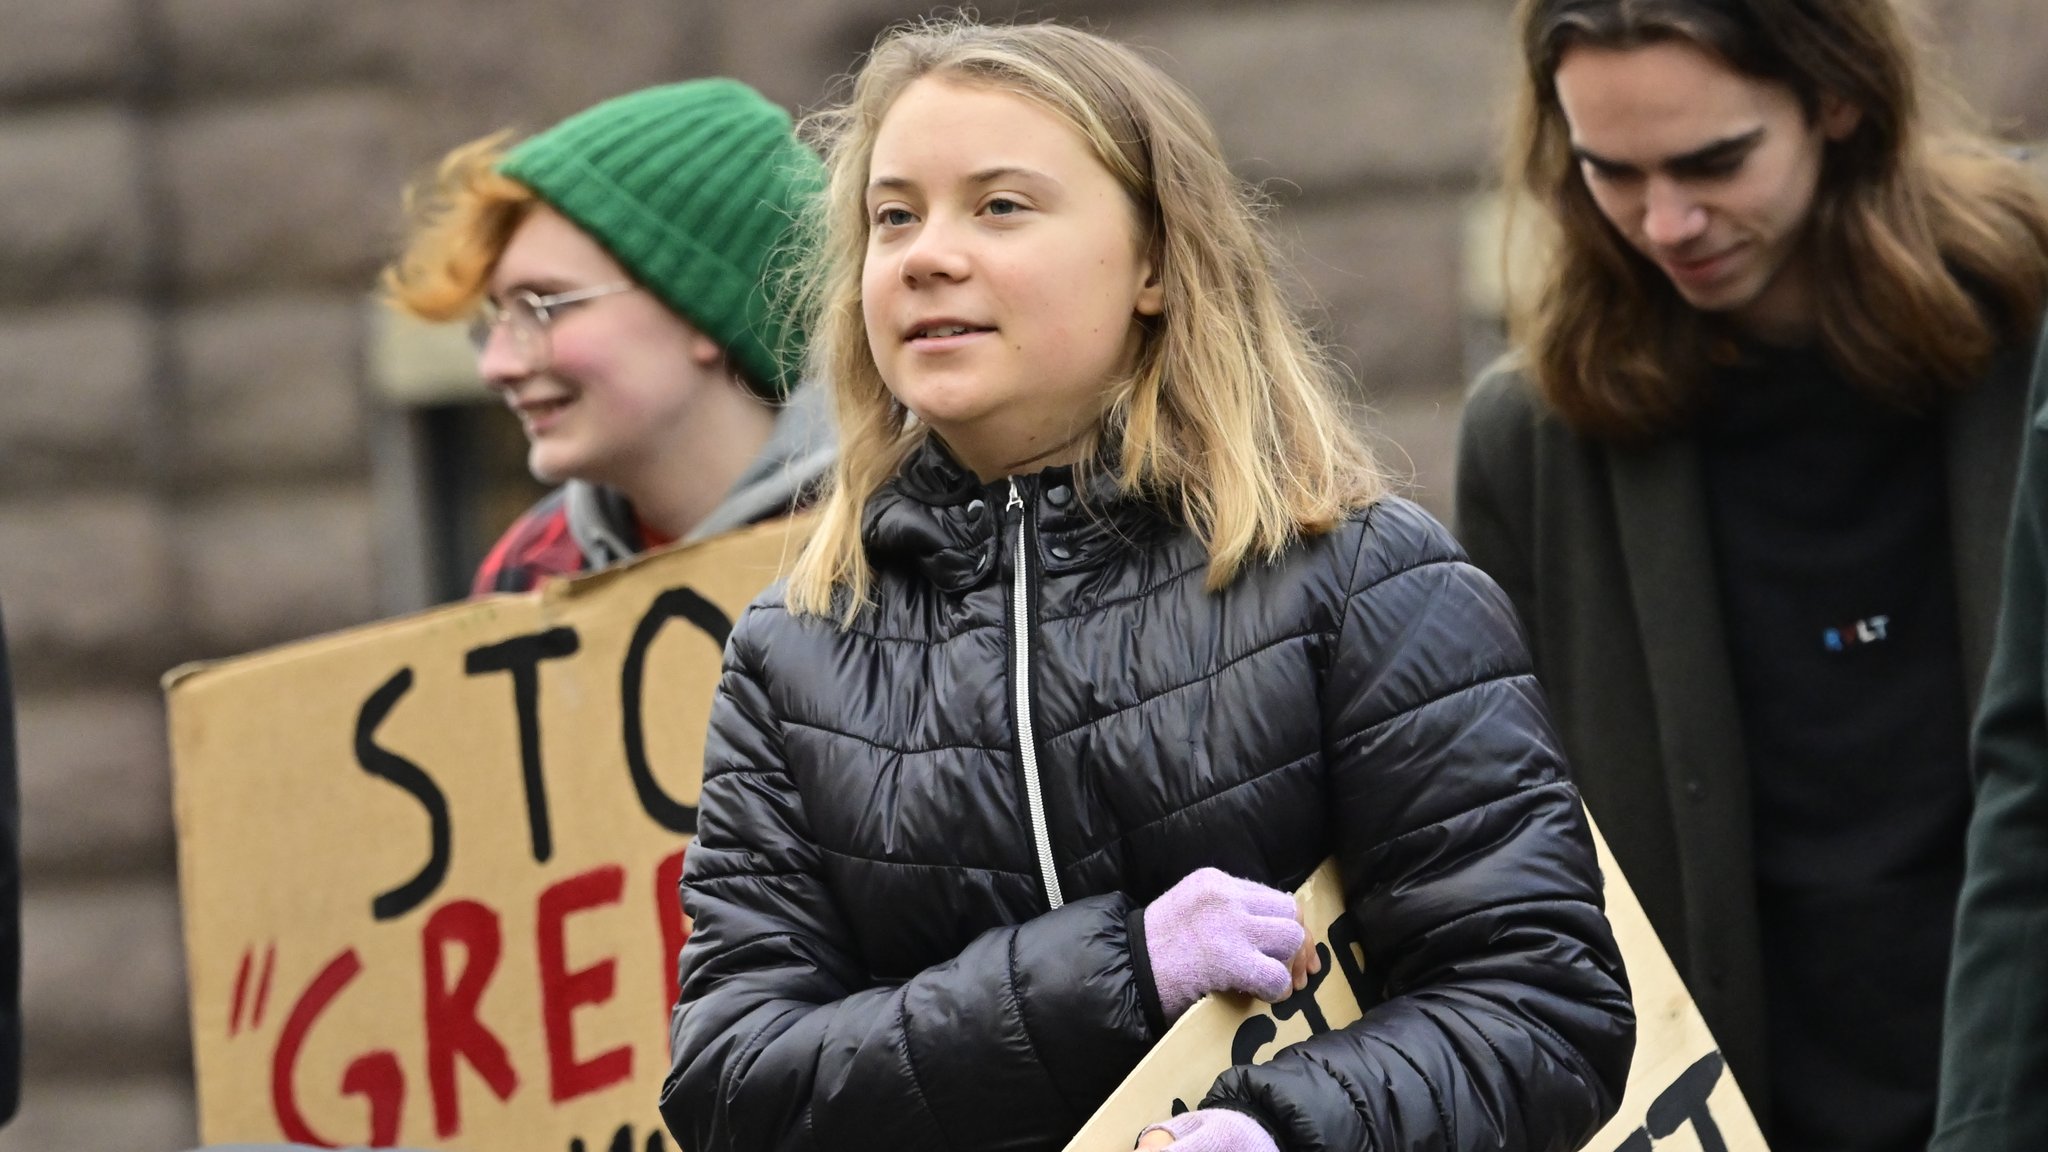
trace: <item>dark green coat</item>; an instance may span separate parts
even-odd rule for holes
[[[1958,914],[1958,935],[1948,1002],[1938,1129],[1929,1152],[2037,1152],[2048,1147],[2048,683],[2044,683],[2044,628],[2048,628],[2048,344],[2044,344],[2035,367],[2006,571],[2003,610],[1972,743],[1977,799],[1968,840],[1968,868]]]
[[[1749,773],[1723,626],[1697,444],[1681,436],[1625,451],[1571,433],[1512,369],[1483,376],[1469,396],[1460,434],[1455,530],[1474,561],[1504,587],[1521,616],[1572,767],[1586,801],[1760,1118],[1768,1103],[1763,989],[1753,867]],[[2008,506],[2024,416],[2027,354],[2003,355],[1982,384],[1950,402],[1944,415],[1958,615],[1970,701],[1976,702],[1992,645]]]

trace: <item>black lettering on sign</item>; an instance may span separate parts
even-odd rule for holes
[[[1259,1013],[1246,1018],[1234,1032],[1231,1049],[1231,1066],[1248,1065],[1254,1063],[1258,1050],[1276,1038],[1277,1026],[1271,1017],[1264,1013]]]
[[[385,922],[403,915],[429,898],[445,878],[451,856],[451,831],[449,811],[445,796],[428,774],[414,763],[376,744],[375,733],[413,684],[413,672],[408,666],[395,673],[366,700],[358,714],[354,737],[354,751],[359,766],[368,773],[391,782],[412,795],[427,812],[430,823],[430,857],[414,878],[372,899],[373,919]]]
[[[1645,1126],[1634,1131],[1616,1148],[1614,1152],[1651,1152],[1655,1142],[1671,1136],[1690,1121],[1701,1152],[1728,1152],[1727,1145],[1712,1115],[1708,1101],[1725,1067],[1725,1061],[1717,1050],[1700,1058],[1659,1094],[1646,1111]]]
[[[642,808],[658,825],[677,834],[694,835],[697,824],[696,808],[679,802],[662,790],[652,771],[646,754],[643,715],[646,659],[651,646],[668,620],[681,619],[700,629],[722,650],[731,631],[731,621],[718,607],[688,587],[669,589],[656,598],[635,629],[621,673],[621,693],[624,749],[631,779]]]
[[[633,1127],[629,1124],[620,1126],[604,1152],[633,1152]],[[666,1152],[667,1146],[662,1132],[658,1129],[648,1132],[642,1152]],[[588,1146],[581,1137],[571,1139],[568,1152],[587,1152]]]
[[[1333,921],[1329,930],[1329,944],[1362,1012],[1374,1007],[1384,999],[1381,990],[1368,982],[1364,968],[1364,954],[1363,939],[1351,914],[1346,912]]]
[[[511,673],[519,732],[522,771],[532,850],[536,862],[545,863],[552,855],[551,829],[542,770],[538,711],[540,662],[572,656],[581,645],[575,630],[562,627],[471,650],[466,656],[465,669],[470,676],[499,672]]]
[[[1645,1125],[1652,1137],[1660,1140],[1671,1135],[1689,1121],[1703,1152],[1727,1152],[1727,1146],[1709,1109],[1708,1100],[1725,1066],[1724,1058],[1716,1051],[1707,1054],[1682,1073],[1674,1083],[1660,1094],[1647,1111]]]
[[[1322,962],[1320,970],[1310,974],[1304,987],[1272,1005],[1271,1015],[1261,1012],[1243,1020],[1233,1035],[1231,1047],[1231,1064],[1235,1066],[1255,1063],[1260,1050],[1278,1037],[1274,1017],[1284,1020],[1303,1015],[1312,1035],[1328,1032],[1331,1028],[1315,998],[1317,991],[1331,971],[1331,954],[1328,946],[1317,944],[1317,953]]]
[[[1318,989],[1331,972],[1331,950],[1320,942],[1315,948],[1321,964],[1319,970],[1308,974],[1304,987],[1273,1006],[1273,1014],[1284,1021],[1299,1014],[1305,1017],[1312,1035],[1320,1034],[1331,1030],[1316,997]]]

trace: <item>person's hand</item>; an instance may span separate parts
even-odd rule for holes
[[[1146,908],[1144,918],[1145,943],[1162,1009],[1171,1022],[1202,996],[1215,991],[1243,992],[1274,1003],[1301,986],[1317,961],[1294,900],[1283,892],[1206,867],[1190,874]]]
[[[1307,987],[1308,976],[1320,971],[1322,966],[1314,938],[1309,929],[1303,912],[1297,907],[1296,918],[1303,928],[1303,940],[1289,964],[1292,988],[1297,991]]]
[[[1277,1145],[1265,1127],[1249,1115],[1225,1107],[1189,1111],[1143,1130],[1136,1149],[1156,1149],[1171,1146],[1178,1152],[1279,1152]]]

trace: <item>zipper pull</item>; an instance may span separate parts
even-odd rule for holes
[[[1012,478],[1008,481],[1010,494],[1006,507],[1006,511],[1023,507],[1023,503],[1016,480]]]

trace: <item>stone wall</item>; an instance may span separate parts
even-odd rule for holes
[[[0,1149],[159,1152],[194,1141],[168,779],[157,678],[168,668],[374,618],[414,602],[418,560],[374,530],[395,499],[373,431],[393,427],[368,386],[364,293],[394,237],[400,183],[445,147],[502,124],[539,127],[603,96],[662,79],[724,70],[792,105],[814,105],[882,24],[917,10],[893,0],[580,0],[10,0],[0,46],[0,368],[0,583],[21,699],[28,1061],[23,1115],[0,1135]],[[1266,183],[1300,274],[1380,430],[1411,462],[1422,500],[1442,510],[1462,376],[1460,265],[1468,207],[1486,169],[1508,55],[1505,0],[1062,0],[1032,6],[1147,45],[1208,104],[1243,175]],[[2048,133],[2048,75],[2033,0],[1928,0],[1926,18],[1966,71],[1966,90],[2011,130]]]

